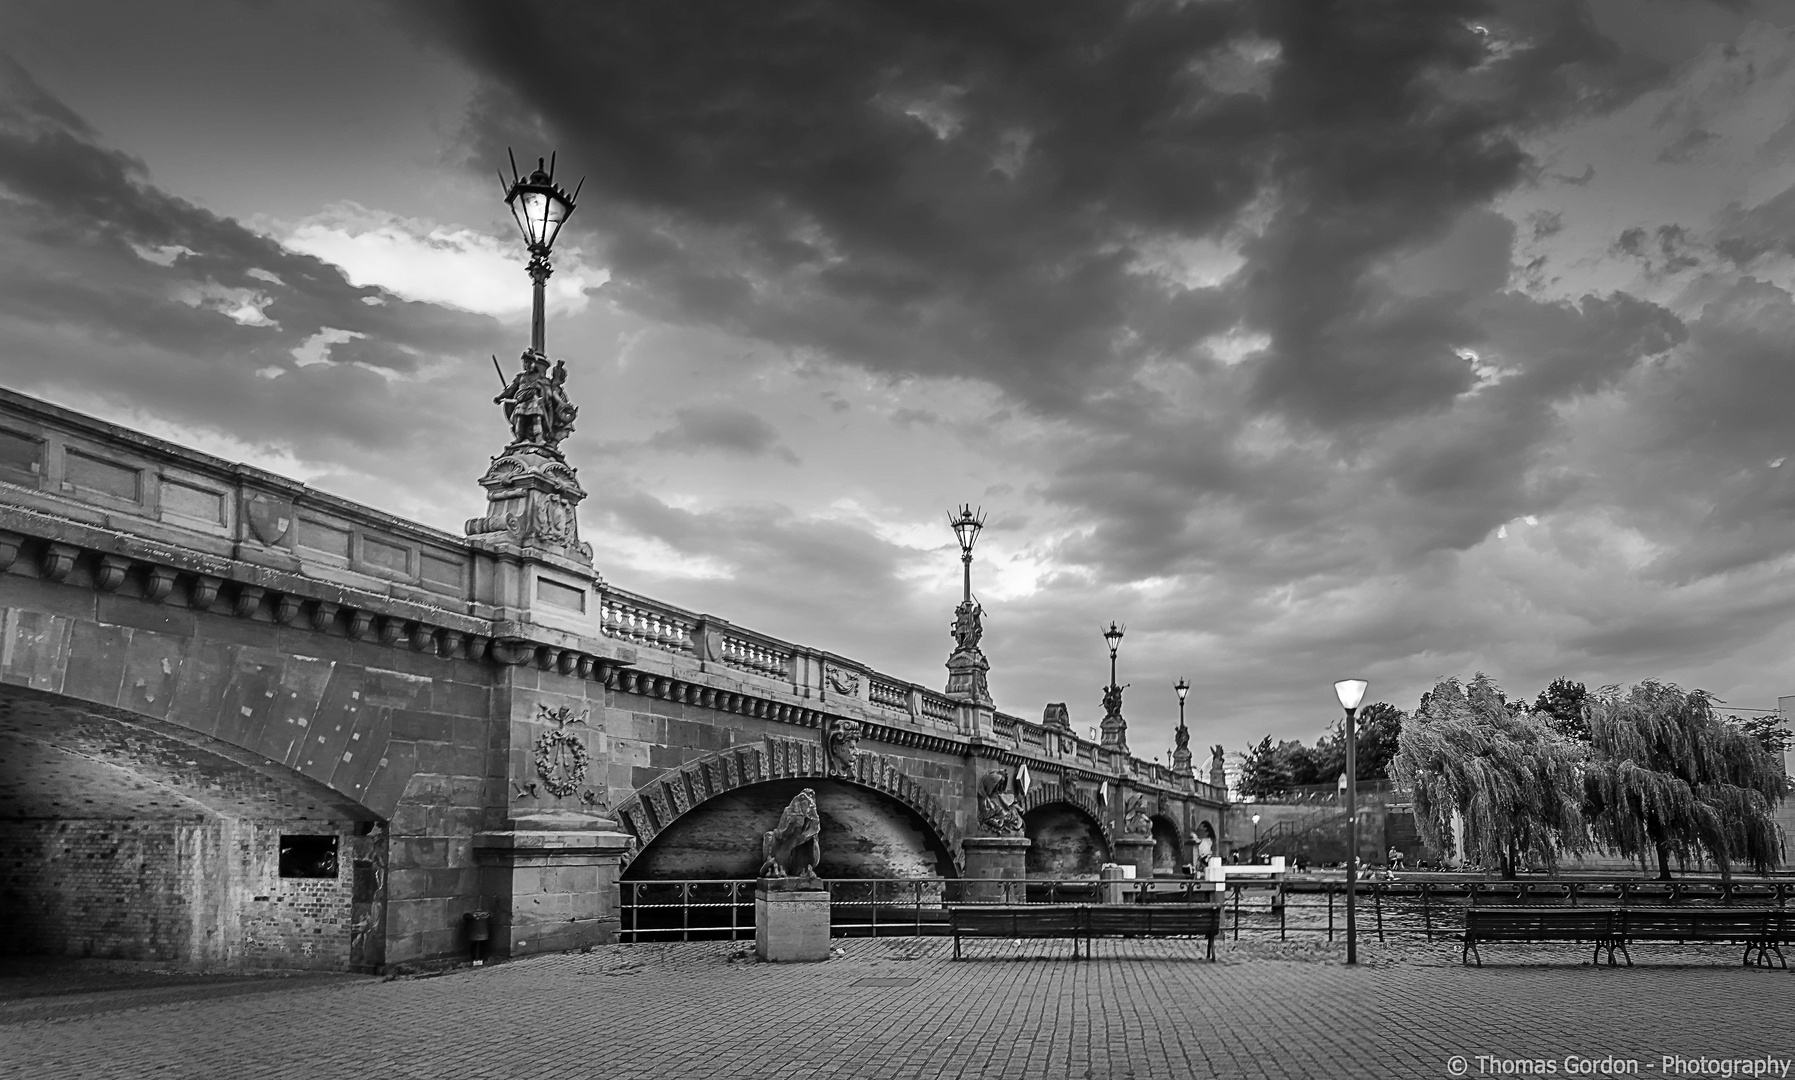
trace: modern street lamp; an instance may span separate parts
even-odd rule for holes
[[[985,521],[981,506],[977,511],[964,503],[956,515],[950,515],[949,522],[955,533],[962,551],[963,571],[963,603],[971,603],[970,580],[970,567],[973,547]]]
[[[571,195],[554,183],[554,157],[551,153],[546,169],[540,157],[538,167],[526,179],[521,176],[512,155],[513,180],[507,184],[499,172],[501,183],[507,190],[505,201],[512,211],[532,256],[526,268],[533,281],[533,297],[531,347],[534,352],[545,354],[544,314],[546,281],[553,271],[548,256],[563,224],[573,211],[583,178]]]
[[[1369,683],[1362,679],[1345,679],[1335,682],[1337,698],[1345,713],[1345,753],[1344,798],[1348,821],[1348,853],[1346,877],[1346,905],[1347,965],[1356,965],[1356,927],[1355,914],[1357,847],[1356,772],[1356,730],[1355,715]]]

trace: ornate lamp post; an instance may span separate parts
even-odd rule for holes
[[[1101,725],[1101,745],[1127,752],[1126,723],[1121,711],[1123,686],[1117,685],[1116,662],[1119,646],[1125,634],[1125,628],[1113,621],[1102,635],[1108,647],[1111,664],[1111,679],[1104,692],[1103,701],[1105,712]]]
[[[962,551],[963,573],[963,604],[969,604],[973,601],[970,589],[970,569],[973,548],[984,523],[982,507],[976,512],[969,505],[964,503],[956,515],[950,515],[949,524],[954,531]]]
[[[1348,853],[1346,877],[1346,905],[1347,965],[1356,965],[1356,932],[1355,909],[1357,852],[1356,751],[1355,714],[1369,683],[1364,679],[1346,679],[1335,682],[1336,695],[1345,712],[1345,751],[1344,798],[1348,821]]]
[[[949,677],[946,692],[950,696],[980,704],[991,704],[987,681],[988,663],[979,646],[982,635],[982,606],[973,601],[970,585],[970,570],[972,551],[985,520],[981,508],[976,511],[968,504],[963,504],[957,513],[949,515],[949,524],[956,536],[962,553],[963,573],[963,600],[955,609],[956,618],[951,633],[957,643],[947,662]]]
[[[1259,824],[1261,820],[1261,815],[1255,814],[1251,816],[1251,821],[1254,827],[1253,837],[1252,856],[1254,862],[1258,861],[1259,854],[1258,847]]]
[[[546,281],[552,273],[549,254],[561,228],[573,211],[583,178],[571,195],[553,182],[554,157],[551,153],[547,168],[543,169],[543,158],[527,179],[520,176],[513,155],[511,160],[514,178],[507,186],[500,172],[501,184],[507,188],[505,200],[512,211],[532,255],[526,267],[533,282],[533,296],[531,350],[538,353],[545,353],[544,314]]]
[[[560,230],[573,211],[579,187],[571,195],[553,182],[553,156],[525,178],[519,175],[512,156],[513,180],[507,183],[499,172],[506,199],[531,253],[527,268],[534,284],[530,348],[523,353],[521,370],[509,380],[498,370],[503,389],[493,403],[502,405],[514,438],[479,481],[488,492],[488,514],[468,520],[464,531],[475,540],[522,549],[540,548],[581,563],[591,564],[591,547],[579,540],[576,508],[586,495],[559,447],[572,430],[578,411],[565,392],[566,362],[557,360],[552,371],[545,350],[545,282],[552,272],[549,255]]]
[[[1179,702],[1179,723],[1175,735],[1175,749],[1172,756],[1173,771],[1180,776],[1193,776],[1188,730],[1185,724],[1185,701],[1191,686],[1182,676],[1174,686]]]

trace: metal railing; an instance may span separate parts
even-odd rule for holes
[[[837,936],[937,936],[947,933],[947,907],[963,904],[1220,903],[1228,920],[1224,932],[1237,941],[1242,934],[1324,934],[1329,942],[1345,931],[1344,880],[1299,880],[1229,883],[1219,894],[1196,879],[1177,878],[1131,881],[1101,881],[1090,879],[982,879],[925,877],[825,879],[831,906],[831,931]],[[1357,884],[1360,934],[1383,942],[1394,936],[1455,939],[1462,934],[1466,908],[1495,904],[1538,906],[1727,906],[1788,907],[1795,898],[1795,881],[1771,879],[1650,881],[1605,879],[1545,879],[1530,881],[1449,880],[1362,881]],[[689,879],[619,882],[621,910],[620,942],[750,939],[754,936],[754,879]]]

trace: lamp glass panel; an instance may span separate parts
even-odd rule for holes
[[[1345,679],[1334,683],[1338,699],[1342,707],[1348,710],[1353,710],[1358,707],[1368,686],[1368,681],[1361,679]]]
[[[527,190],[520,192],[519,201],[523,207],[522,215],[525,222],[526,240],[533,247],[541,244],[545,226],[546,206],[549,200],[546,194],[538,190]]]
[[[571,205],[556,195],[547,195],[545,199],[545,205],[543,211],[543,231],[542,246],[546,248],[552,247],[563,224],[571,212]]]
[[[1186,701],[1190,687],[1186,682],[1181,679],[1174,687],[1181,702]]]

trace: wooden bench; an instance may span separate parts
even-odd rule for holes
[[[1207,960],[1216,960],[1214,946],[1222,924],[1221,907],[1214,904],[1137,904],[1133,905],[1094,905],[1086,909],[1086,956],[1091,956],[1090,939],[1097,937],[1201,937],[1207,939]]]
[[[1615,965],[1614,948],[1624,948],[1619,929],[1621,910],[1613,908],[1526,908],[1509,906],[1481,907],[1466,908],[1464,940],[1460,961],[1468,965],[1474,957],[1480,967],[1479,943],[1502,942],[1549,942],[1572,941],[1593,943],[1592,963],[1598,962],[1602,949],[1607,948],[1609,965]]]
[[[1743,944],[1742,967],[1757,963],[1769,967],[1769,954],[1773,951],[1786,970],[1787,963],[1778,945],[1790,939],[1790,913],[1784,909],[1766,908],[1689,907],[1624,908],[1620,928],[1620,949],[1631,967],[1626,944],[1644,941],[1677,941]]]
[[[1084,905],[1033,904],[1029,905],[955,905],[949,907],[949,920],[954,940],[954,960],[961,959],[961,937],[975,937],[1019,939],[1073,939],[1073,959],[1078,959],[1078,938],[1085,936]]]

